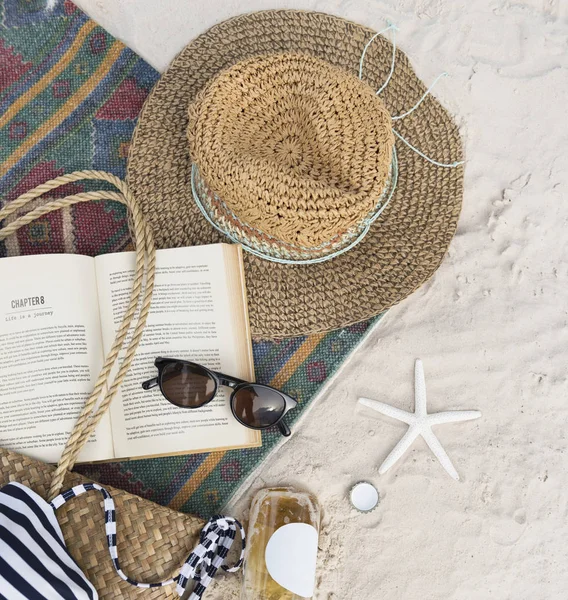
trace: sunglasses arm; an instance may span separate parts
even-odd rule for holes
[[[213,372],[219,379],[220,384],[227,386],[233,389],[242,384],[247,383],[247,382],[241,379],[225,375],[217,372]]]
[[[157,386],[158,384],[158,378],[154,377],[142,383],[142,387],[144,390],[148,390]]]
[[[278,427],[280,431],[283,436],[288,437],[291,435],[291,430],[283,418],[282,420],[277,423]]]

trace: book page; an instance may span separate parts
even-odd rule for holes
[[[57,462],[81,409],[90,394],[103,363],[102,344],[94,261],[91,257],[61,254],[0,258],[0,404],[0,447],[7,448],[47,462]],[[80,456],[81,461],[107,459],[112,457],[112,440],[109,417],[107,413]]]
[[[157,387],[147,391],[142,389],[142,382],[158,375],[154,362],[158,356],[188,360],[246,380],[253,380],[252,364],[244,288],[240,279],[238,247],[222,244],[198,247],[158,250],[154,295],[145,331],[132,365],[111,408],[115,455],[119,458],[166,454],[199,452],[222,448],[257,446],[261,443],[260,434],[239,424],[232,415],[228,401],[229,391],[223,387],[210,403],[199,409],[179,408],[168,402]],[[135,257],[133,252],[98,256],[95,260],[104,348],[108,350],[128,303],[134,273]]]

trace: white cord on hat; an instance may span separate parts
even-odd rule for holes
[[[465,161],[456,161],[452,163],[441,163],[429,157],[422,152],[414,146],[409,142],[400,134],[393,128],[393,133],[404,143],[412,150],[420,156],[429,162],[437,166],[442,167],[451,168],[456,167],[465,163]]]
[[[401,119],[409,115],[420,106],[420,105],[429,94],[439,80],[443,77],[448,76],[448,72],[442,72],[431,84],[429,87],[424,93],[418,102],[409,110],[399,115],[391,117],[393,121]]]
[[[386,80],[380,88],[376,91],[376,95],[378,95],[386,88],[390,81],[392,77],[394,71],[396,55],[396,31],[399,29],[394,25],[389,23],[389,27],[393,30],[392,37],[392,55],[391,66],[389,74]]]
[[[378,95],[384,90],[390,81],[394,72],[396,53],[396,39],[395,35],[398,28],[390,22],[388,27],[374,34],[364,47],[360,60],[359,71],[359,79],[362,79],[364,60],[367,51],[372,42],[381,34],[391,29],[393,30],[392,42],[393,48],[391,66],[389,74],[386,80],[376,93]],[[431,158],[426,155],[414,146],[393,128],[393,133],[405,144],[413,151],[432,164],[440,167],[453,168],[463,164],[466,161],[456,161],[452,163],[442,163]],[[436,83],[443,77],[448,75],[445,71],[435,79],[416,104],[409,110],[401,114],[392,117],[393,121],[399,120],[409,115],[417,109],[431,92]]]
[[[361,59],[359,62],[359,79],[363,79],[363,63],[365,59],[365,55],[370,46],[381,33],[385,33],[390,29],[399,29],[393,23],[389,23],[389,26],[382,29],[375,34],[367,43],[363,49],[363,53],[361,55]],[[391,68],[391,73],[388,78],[383,87],[390,81],[391,76],[394,69],[394,48],[393,50],[393,58]],[[393,43],[397,40],[393,40]]]

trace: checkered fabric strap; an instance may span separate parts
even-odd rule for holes
[[[150,588],[161,587],[177,583],[176,589],[180,597],[184,594],[190,581],[195,581],[195,586],[188,600],[198,600],[202,598],[204,593],[220,567],[227,572],[236,572],[243,564],[246,540],[244,530],[240,522],[231,517],[215,516],[210,519],[201,532],[199,544],[190,554],[181,569],[179,575],[172,579],[156,583],[143,583],[132,580],[120,568],[117,549],[116,520],[115,504],[109,492],[101,486],[95,483],[87,483],[73,487],[53,499],[50,504],[55,511],[71,499],[92,490],[97,490],[104,496],[105,528],[109,552],[117,573],[122,579],[139,588]],[[231,568],[223,564],[236,536],[237,528],[240,532],[242,543],[240,558]]]

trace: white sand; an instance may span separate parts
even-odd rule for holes
[[[566,346],[568,342],[567,192],[568,4],[565,0],[466,0],[314,1],[80,0],[79,5],[158,68],[164,68],[183,45],[212,24],[244,11],[285,6],[328,11],[379,29],[389,17],[401,27],[397,39],[426,83],[444,69],[453,76],[440,82],[435,93],[461,123],[467,145],[466,191],[459,229],[441,269],[427,285],[390,312],[320,400],[292,439],[261,467],[255,486],[290,483],[315,491],[324,506],[329,537],[322,542],[327,566],[320,574],[319,599],[458,600],[558,600],[568,598],[568,462],[566,456],[568,397]],[[360,394],[411,410],[413,361],[423,358],[430,406],[433,410],[478,408],[484,413],[480,421],[440,426],[436,431],[463,480],[457,484],[445,473],[421,440],[388,474],[379,477],[377,468],[404,431],[404,426],[355,405]],[[345,496],[352,482],[367,478],[378,486],[382,500],[376,511],[364,516],[350,510]],[[237,580],[222,581],[210,595],[211,600],[236,598]],[[250,499],[250,490],[236,505],[235,514],[242,517]]]

